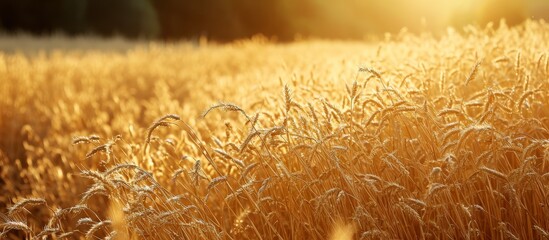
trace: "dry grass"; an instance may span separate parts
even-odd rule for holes
[[[0,229],[2,238],[61,238],[233,239],[338,239],[547,239],[549,230],[549,52],[549,25],[543,22],[528,22],[516,28],[468,28],[462,35],[452,31],[437,39],[426,34],[419,36],[401,34],[384,41],[371,43],[311,41],[288,44],[271,44],[259,39],[226,45],[207,44],[196,47],[187,44],[141,46],[124,53],[103,51],[61,51],[32,55],[0,54],[0,175],[0,207],[5,208]]]

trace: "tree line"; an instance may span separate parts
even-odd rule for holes
[[[359,1],[345,0],[336,2],[320,0],[149,0],[0,0],[0,32],[28,32],[38,34],[47,34],[62,32],[69,35],[92,34],[107,36],[119,35],[131,38],[155,38],[170,39],[193,38],[201,36],[222,41],[248,37],[259,34],[283,40],[291,40],[297,35],[333,38],[359,38],[370,33],[380,33],[388,31],[397,31],[404,25],[420,28],[420,17],[422,12],[412,11],[404,12],[408,6],[401,3],[415,1],[388,0],[384,1],[368,0]]]

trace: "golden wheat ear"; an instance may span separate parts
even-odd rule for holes
[[[204,118],[212,111],[218,109],[220,109],[224,111],[233,112],[238,112],[242,114],[249,122],[250,118],[243,109],[236,105],[237,104],[229,103],[225,103],[221,102],[212,106],[202,113],[201,117]]]
[[[151,139],[153,131],[160,127],[169,127],[172,125],[179,126],[174,122],[168,121],[166,120],[180,121],[181,119],[178,115],[174,114],[168,114],[156,120],[147,130],[147,131],[144,148],[143,149],[143,153],[145,154],[149,147],[151,142]]]

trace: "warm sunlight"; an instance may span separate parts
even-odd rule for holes
[[[450,0],[446,1],[432,0],[418,0],[414,1],[402,0],[372,1],[357,1],[349,0],[338,6],[334,6],[330,4],[325,4],[323,11],[327,16],[334,15],[330,20],[337,21],[341,21],[341,26],[350,25],[362,26],[366,29],[370,28],[382,31],[394,31],[404,27],[414,30],[419,30],[423,31],[428,30],[440,30],[450,26],[460,26],[465,24],[474,23],[483,25],[489,22],[493,22],[497,24],[501,18],[505,18],[508,23],[512,24],[516,24],[521,22],[528,17],[528,11],[536,6],[533,1],[513,0],[500,1],[496,0]]]
[[[549,239],[549,0],[81,0],[0,0],[0,239],[153,240],[272,240],[468,239],[475,240],[508,239]]]

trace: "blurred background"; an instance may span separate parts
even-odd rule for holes
[[[467,24],[476,24],[483,25],[491,21],[497,24],[501,18],[506,18],[508,25],[518,24],[528,18],[539,19],[549,19],[549,0],[383,0],[341,0],[337,1],[315,0],[46,0],[0,0],[0,33],[30,33],[38,35],[48,35],[54,33],[60,33],[72,36],[79,35],[121,36],[129,38],[149,38],[169,40],[188,39],[195,39],[203,36],[211,40],[224,41],[245,38],[259,34],[284,41],[302,37],[336,38],[345,39],[361,39],[368,35],[389,32],[397,32],[404,27],[413,32],[429,31],[434,32],[442,30],[449,26],[460,27]]]

